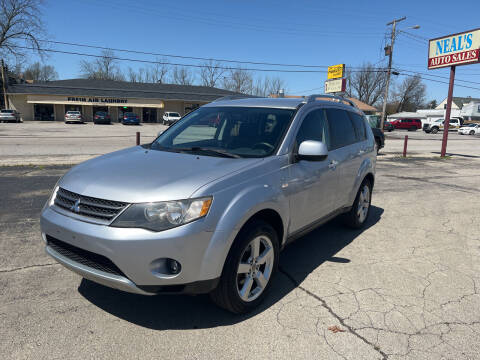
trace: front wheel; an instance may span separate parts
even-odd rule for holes
[[[437,127],[433,127],[435,128],[432,128],[431,133],[434,134],[438,133],[439,129]]]
[[[372,185],[368,179],[365,179],[362,183],[358,191],[353,205],[350,211],[346,213],[344,219],[347,226],[358,229],[362,227],[368,218],[371,202]]]
[[[271,285],[272,279],[278,268],[279,254],[279,242],[277,234],[271,225],[261,220],[257,220],[250,223],[239,233],[227,257],[218,287],[210,294],[213,301],[219,306],[233,313],[239,314],[251,311],[261,303],[268,289]]]
[[[475,135],[475,131],[474,130],[470,131],[469,135],[470,134],[471,135]]]

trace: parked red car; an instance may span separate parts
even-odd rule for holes
[[[411,131],[415,131],[422,128],[422,124],[420,119],[408,118],[401,118],[403,119],[398,119],[391,122],[395,129],[405,129]]]

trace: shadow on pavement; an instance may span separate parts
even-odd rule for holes
[[[333,256],[353,241],[364,231],[379,222],[384,209],[372,206],[366,226],[360,230],[352,230],[344,227],[340,219],[336,219],[318,228],[309,234],[288,245],[281,253],[280,266],[281,270],[275,278],[271,288],[263,304],[257,310],[245,315],[237,315],[231,314],[215,306],[206,295],[191,296],[185,295],[169,295],[145,296],[127,293],[106,287],[87,280],[83,279],[78,289],[81,295],[93,304],[107,312],[117,317],[140,326],[156,330],[208,328],[233,324],[240,322],[264,311],[279,301],[298,286],[310,273],[314,271],[326,261],[330,261],[338,263],[347,263],[351,260]]]

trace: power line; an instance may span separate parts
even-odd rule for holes
[[[69,42],[49,40],[39,40],[42,42],[51,43],[61,45],[65,45],[96,49],[139,54],[142,55],[148,55],[166,57],[195,60],[212,61],[243,64],[258,65],[277,66],[290,67],[313,68],[328,68],[328,66],[318,65],[291,64],[277,63],[261,62],[249,61],[245,61],[226,59],[211,58],[190,56],[168,54],[164,53],[158,53],[133,50],[116,48],[97,46],[85,44]]]
[[[123,61],[154,64],[161,64],[175,66],[179,66],[199,68],[211,67],[209,65],[195,64],[187,64],[166,62],[119,57],[113,56],[112,59]],[[248,71],[271,72],[296,73],[326,73],[326,70],[297,70],[275,69],[249,68],[243,68],[242,70]],[[40,51],[89,57],[98,58],[104,58],[105,56],[100,55],[53,49],[42,49],[41,47]],[[13,47],[29,50],[38,50],[35,48],[26,46],[14,45]],[[212,66],[215,68],[226,70],[237,70],[237,68],[220,66]],[[383,68],[374,68],[366,72],[386,72],[387,70]],[[361,72],[366,71],[356,67],[350,67],[350,72]],[[480,90],[479,88],[458,84],[455,86],[477,90]],[[422,79],[439,83],[448,84],[447,82],[426,78]],[[400,71],[416,73],[418,75],[422,75],[423,73],[406,70],[400,70]],[[400,74],[400,75],[413,77],[417,75]],[[468,82],[480,85],[480,83],[478,83],[467,81]],[[435,76],[428,74],[423,74],[426,76]],[[460,82],[465,80],[456,80]],[[315,65],[319,67],[322,65]],[[327,67],[326,65],[321,67]]]

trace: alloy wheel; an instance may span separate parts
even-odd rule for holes
[[[368,214],[370,203],[370,190],[369,186],[365,184],[362,189],[359,195],[359,197],[357,209],[357,214],[358,220],[361,224],[362,223],[364,222]]]
[[[271,277],[274,264],[274,251],[272,241],[265,235],[261,235],[254,238],[245,248],[241,256],[237,269],[236,283],[238,294],[243,301],[248,302],[255,300],[263,293]]]

